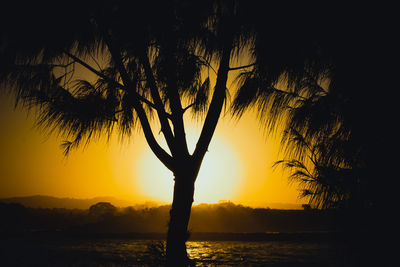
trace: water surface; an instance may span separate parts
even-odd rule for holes
[[[162,263],[162,250],[159,249],[165,244],[161,241],[140,240],[125,238],[104,238],[28,237],[1,238],[0,254],[3,261],[2,266],[156,266]],[[344,256],[340,245],[336,241],[322,240],[297,240],[249,241],[187,241],[188,254],[196,261],[196,266],[344,266]]]

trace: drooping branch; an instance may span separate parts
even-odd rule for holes
[[[248,68],[254,66],[255,66],[256,63],[251,63],[253,64],[250,64],[242,66],[234,67],[230,67],[229,70],[230,71],[238,70]]]
[[[121,55],[120,50],[116,45],[108,34],[104,32],[104,36],[107,46],[112,57],[116,65],[121,76],[122,80],[127,87],[127,91],[134,93],[133,106],[136,111],[144,133],[147,142],[149,146],[153,152],[157,157],[168,169],[173,170],[172,158],[158,143],[155,138],[148,119],[146,113],[143,108],[139,100],[139,95],[134,88],[133,84],[123,63]],[[154,105],[159,117],[161,116],[166,122],[169,127],[166,113],[163,107],[159,105],[156,100]]]
[[[136,102],[134,105],[136,111],[139,119],[147,142],[149,146],[158,159],[170,170],[173,171],[174,169],[173,161],[171,155],[168,154],[158,143],[155,138],[147,117],[147,116],[144,110],[139,102]]]
[[[149,100],[138,93],[135,93],[135,94],[138,98],[139,100],[148,105],[154,109],[158,111],[158,109],[154,103],[153,103]],[[159,111],[162,112],[163,112],[168,119],[171,119],[172,118],[171,114],[170,114],[164,110]]]
[[[113,79],[107,76],[101,72],[95,69],[91,66],[76,56],[66,51],[64,51],[64,55],[65,54],[72,59],[77,63],[84,67],[91,72],[101,78],[111,83],[117,87],[121,88],[125,90],[125,86],[119,83]],[[135,96],[136,97],[142,102],[148,105],[154,109],[157,110],[157,109],[156,105],[149,100],[138,93],[137,92],[133,92]],[[163,110],[165,114],[169,119],[171,118],[171,114],[168,113]],[[56,65],[54,66],[59,66],[64,67],[63,65]]]
[[[210,60],[208,60],[202,56],[198,56],[201,61],[202,65],[203,64],[213,71],[215,75],[217,75],[217,71],[214,69],[209,61]]]
[[[161,130],[165,137],[166,142],[172,153],[175,151],[174,138],[170,125],[167,118],[163,102],[162,102],[157,86],[153,72],[150,65],[149,59],[144,50],[140,56],[140,60],[144,69],[147,81],[150,88],[150,92],[157,110],[158,117],[161,125]]]
[[[98,76],[108,81],[111,81],[117,85],[122,88],[124,86],[115,81],[115,80],[108,77],[101,72],[97,70],[82,60],[76,56],[67,51],[63,51],[63,53],[85,68],[93,73]]]
[[[187,110],[192,107],[197,103],[192,103],[190,104],[184,108],[183,109],[183,113],[187,111]]]

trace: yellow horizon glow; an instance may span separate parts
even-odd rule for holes
[[[172,176],[152,155],[141,131],[135,131],[131,139],[121,143],[116,133],[108,142],[106,137],[72,152],[68,158],[64,158],[60,146],[63,138],[55,136],[47,136],[33,128],[33,116],[27,116],[26,111],[18,109],[14,112],[11,98],[1,97],[0,115],[0,197],[39,195],[46,195],[58,197],[87,198],[102,196],[110,196],[138,203],[149,201],[171,202],[173,189]],[[273,171],[271,167],[275,161],[279,159],[279,138],[265,136],[254,113],[250,112],[237,121],[227,116],[222,116],[201,168],[195,191],[195,203],[213,203],[223,200],[249,206],[267,206],[267,203],[299,203],[297,186],[289,186],[287,178],[279,171]],[[145,175],[139,176],[141,163],[147,169],[145,161],[147,154],[151,155],[160,167],[166,171],[168,176],[165,180],[169,184],[160,186],[161,193],[151,192],[144,188]],[[188,128],[189,145],[193,147],[199,132],[195,123],[191,124],[189,119]],[[156,136],[158,131],[154,126]],[[216,176],[211,179],[211,174]]]
[[[216,203],[222,200],[234,199],[238,192],[242,177],[242,164],[234,148],[218,135],[214,135],[200,169],[195,185],[194,204],[207,203]],[[173,188],[173,175],[155,156],[150,150],[145,150],[142,154],[137,162],[135,170],[135,175],[139,180],[139,184],[142,192],[157,200],[164,202],[172,202],[172,190],[165,190]],[[186,133],[190,153],[192,153],[199,135],[200,130],[190,126]]]

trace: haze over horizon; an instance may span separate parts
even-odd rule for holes
[[[121,199],[111,196],[100,196],[92,198],[81,198],[59,197],[44,195],[32,195],[30,196],[22,196],[8,197],[6,198],[0,197],[0,202],[7,203],[16,203],[24,205],[25,207],[36,208],[55,208],[78,209],[87,209],[91,206],[99,202],[108,202],[114,206],[120,208],[130,207],[147,208],[157,207],[171,204],[172,203],[151,200],[145,201],[133,201],[126,199]],[[252,208],[281,209],[303,209],[301,204],[291,203],[279,203],[275,202],[269,203],[265,202],[257,205],[243,205]],[[228,200],[221,200],[215,203],[198,203],[193,206],[210,205],[217,205],[229,203],[236,205],[242,205],[242,204],[233,202]]]
[[[54,135],[48,135],[34,127],[34,109],[29,113],[20,108],[14,109],[13,100],[10,96],[2,94],[0,98],[0,147],[0,198],[20,196],[45,195],[58,197],[81,198],[92,198],[100,196],[110,196],[139,203],[154,201],[170,203],[172,198],[173,181],[172,176],[152,154],[144,140],[143,134],[139,132],[129,140],[120,141],[118,135],[114,135],[109,141],[104,138],[73,151],[66,159],[63,155],[60,146],[63,139]],[[292,203],[301,205],[306,200],[299,200],[296,185],[289,185],[287,177],[282,174],[280,170],[272,170],[272,164],[279,159],[279,142],[277,137],[267,135],[260,125],[254,113],[248,113],[239,121],[230,118],[228,114],[221,119],[202,166],[200,175],[196,183],[195,204],[204,203],[216,203],[222,199],[249,206],[263,206],[267,203]],[[189,144],[191,139],[195,140],[198,130],[195,121],[188,129]]]

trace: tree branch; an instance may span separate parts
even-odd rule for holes
[[[172,119],[174,135],[176,153],[178,153],[180,157],[185,157],[189,156],[189,153],[185,133],[183,117],[183,112],[182,105],[180,97],[178,90],[177,73],[177,63],[175,58],[176,48],[176,42],[172,41],[173,42],[167,42],[164,47],[164,51],[168,68],[167,77],[168,88],[167,95],[170,101],[169,102],[170,109],[172,113]],[[173,30],[169,35],[174,36]],[[171,40],[176,40],[173,36]]]
[[[90,52],[89,54],[91,58],[95,63],[100,71],[102,71],[102,69],[100,65],[96,59],[97,58],[93,57],[93,56]]]
[[[122,85],[118,83],[114,80],[108,77],[85,62],[80,59],[76,56],[72,54],[67,51],[63,51],[64,55],[65,54],[76,62],[78,63],[93,73],[102,78],[106,80],[111,81],[116,84],[120,87],[123,88],[123,85]]]
[[[208,149],[209,144],[211,140],[217,125],[222,109],[225,98],[226,92],[226,84],[228,77],[230,57],[231,47],[231,40],[227,40],[225,49],[223,49],[218,71],[216,84],[212,99],[206,117],[201,133],[194,152],[193,157],[195,162],[199,167],[204,156]]]
[[[151,69],[149,60],[147,55],[144,50],[140,56],[141,63],[144,69],[147,80],[150,87],[150,92],[157,110],[158,115],[161,126],[161,129],[165,137],[165,139],[172,153],[175,149],[174,143],[174,139],[170,125],[167,118],[163,103],[159,94],[158,90],[152,69]]]
[[[145,98],[138,94],[135,89],[124,65],[121,56],[121,52],[119,47],[115,47],[116,43],[115,40],[113,43],[112,37],[107,34],[109,33],[102,31],[107,46],[112,58],[114,61],[117,67],[123,82],[127,86],[127,90],[130,90],[134,95],[134,108],[136,111],[144,133],[147,142],[149,146],[153,152],[157,157],[166,167],[172,171],[173,169],[172,157],[161,147],[155,139],[145,111],[144,111],[143,107],[140,102],[140,100],[144,100]],[[149,101],[145,101],[145,103],[149,104],[156,109],[159,117],[163,118],[162,125],[166,123],[169,126],[166,113],[163,107],[157,102],[162,100],[156,98],[156,103],[154,104]],[[164,133],[166,137],[167,143],[171,137]]]
[[[201,61],[204,63],[202,64],[206,63],[204,64],[208,67],[217,75],[217,71],[213,68],[209,61],[202,56],[200,56],[198,57],[202,59]]]
[[[158,159],[169,169],[172,171],[173,169],[173,163],[172,158],[158,143],[155,138],[148,119],[146,113],[141,105],[140,100],[141,100],[155,108],[160,116],[161,113],[167,119],[166,112],[161,111],[158,106],[152,103],[137,93],[127,72],[121,58],[121,54],[119,50],[114,45],[112,41],[110,36],[106,33],[104,33],[104,38],[105,36],[107,46],[110,52],[113,59],[116,64],[121,76],[123,82],[128,88],[135,96],[133,106],[136,111],[144,133],[147,142],[149,146]]]
[[[159,145],[155,139],[153,134],[145,112],[139,101],[141,101],[149,105],[157,110],[157,107],[151,102],[136,92],[133,93],[136,95],[134,107],[137,113],[142,126],[142,128],[149,146],[153,152],[168,169],[172,170],[172,159],[170,155],[163,149]],[[85,62],[80,59],[74,55],[66,51],[63,51],[66,55],[93,73],[102,78],[108,81],[113,83],[117,86],[126,90],[125,86],[108,77],[102,73],[98,71]]]
[[[153,109],[158,110],[155,104],[148,100],[148,99],[137,93],[136,94],[139,100],[153,108]],[[167,112],[164,110],[160,111],[163,112],[168,119],[172,119],[172,118],[171,114]]]
[[[302,96],[294,92],[290,92],[278,89],[275,87],[271,87],[273,91],[277,92],[277,93],[293,96],[304,100],[308,100],[308,98]]]
[[[135,109],[137,113],[139,120],[140,120],[144,135],[149,146],[158,159],[170,170],[173,171],[174,169],[173,160],[171,156],[159,145],[155,138],[145,112],[139,102],[135,101]]]
[[[183,110],[183,113],[187,111],[185,110],[187,110],[196,104],[194,103],[189,104],[187,107],[186,106]]]
[[[238,70],[251,67],[255,65],[256,65],[256,63],[252,63],[252,64],[245,65],[243,66],[233,67],[233,68],[231,67],[227,70],[229,71]]]
[[[79,64],[98,76],[112,83],[116,86],[125,90],[126,90],[125,86],[121,84],[113,79],[107,76],[95,69],[85,62],[80,59],[74,55],[66,51],[64,51],[64,55],[65,54]],[[154,109],[157,110],[157,109],[156,105],[138,93],[137,92],[133,92],[138,99],[142,102],[145,103]],[[171,115],[164,111],[165,115],[166,116],[170,119],[171,119]],[[58,66],[62,66],[60,65],[55,65]]]

